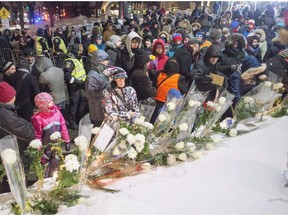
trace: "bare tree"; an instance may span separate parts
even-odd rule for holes
[[[24,18],[23,7],[23,3],[22,2],[18,2],[18,6],[19,16],[21,29],[24,29]]]
[[[35,24],[35,20],[34,13],[36,3],[34,2],[27,2],[26,5],[27,3],[29,18],[29,22],[30,26],[31,24]]]

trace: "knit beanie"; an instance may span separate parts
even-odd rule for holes
[[[13,64],[14,66],[13,62],[7,61],[9,62],[5,62],[2,67],[3,71],[3,73],[4,73],[9,70],[9,69]]]
[[[17,71],[20,71],[30,73],[30,65],[27,60],[23,57],[20,57],[19,63],[17,65]]]
[[[121,41],[121,38],[117,35],[112,35],[112,37],[111,35],[109,39],[112,43],[116,44],[116,42]]]
[[[35,104],[41,111],[45,111],[49,110],[49,103],[54,100],[53,99],[52,96],[48,93],[44,92],[40,92],[42,93],[37,94],[34,99]]]
[[[165,64],[164,66],[164,70],[166,74],[169,74],[180,73],[180,67],[179,63],[177,59],[172,57],[173,58],[168,59]]]
[[[250,19],[247,23],[248,26],[249,24],[248,30],[251,31],[254,29],[255,29],[255,20],[253,23]]]
[[[44,35],[44,30],[41,28],[39,28],[36,33],[38,33],[36,34],[41,36]]]
[[[91,44],[88,46],[88,53],[91,53],[98,50],[96,46],[97,45]]]
[[[14,88],[6,82],[1,82],[0,85],[0,103],[5,103],[9,102],[16,96],[16,92]]]
[[[220,30],[214,28],[214,29],[211,30],[210,33],[209,37],[212,39],[218,39],[222,37],[222,34]]]
[[[34,50],[30,47],[28,47],[24,49],[23,52],[24,56],[26,57],[30,56],[34,56]]]
[[[150,58],[148,54],[143,50],[140,49],[136,51],[135,56],[135,61],[134,65],[140,67],[142,67],[147,64],[150,60]]]
[[[181,42],[183,38],[182,35],[180,33],[174,33],[172,36],[174,42],[179,41],[180,40]]]
[[[124,69],[123,69],[119,67],[114,67],[110,69],[110,72],[112,76],[113,80],[121,78],[126,78],[128,77],[127,74]]]
[[[196,31],[194,35],[195,35],[195,38],[203,38],[203,34],[201,30],[197,30],[199,31]]]
[[[283,49],[285,50],[280,51],[279,56],[280,56],[286,59],[288,58],[288,49]]]

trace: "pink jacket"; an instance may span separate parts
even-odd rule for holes
[[[39,139],[43,141],[41,142],[44,144],[51,142],[50,137],[50,135],[57,131],[59,131],[65,143],[69,143],[70,139],[68,131],[65,122],[65,120],[61,113],[59,108],[55,105],[49,110],[51,111],[47,112],[38,112],[33,115],[31,121],[35,131],[35,139]]]

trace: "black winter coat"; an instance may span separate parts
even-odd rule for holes
[[[123,49],[119,52],[117,54],[115,65],[116,66],[123,68],[127,73],[129,78],[130,75],[130,72],[134,65],[135,60],[135,56],[134,56],[131,58],[129,53],[125,46],[124,49]]]
[[[117,48],[113,48],[115,47],[109,46],[107,45],[107,41],[106,44],[105,52],[109,55],[110,59],[110,63],[113,67],[115,65],[117,57],[117,54],[121,51]]]

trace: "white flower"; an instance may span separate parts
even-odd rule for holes
[[[137,133],[134,137],[134,143],[138,143],[137,142],[144,144],[145,142],[145,136],[143,134]]]
[[[10,148],[7,149],[6,148],[3,152],[2,150],[1,157],[3,161],[3,163],[5,163],[9,165],[11,165],[15,163],[17,159],[16,155],[16,151]]]
[[[196,107],[202,106],[200,105],[202,104],[198,101],[196,101]]]
[[[182,153],[178,156],[179,160],[184,161],[188,160],[187,159],[187,155],[184,153]]]
[[[86,199],[82,197],[81,196],[78,200],[77,204],[84,204],[86,200]]]
[[[83,135],[79,135],[81,136],[76,137],[74,140],[76,146],[78,146],[79,151],[84,151],[86,150],[88,146],[88,142],[87,138]]]
[[[187,123],[183,123],[179,125],[179,130],[182,131],[186,131],[188,128],[188,124]]]
[[[153,130],[154,127],[153,124],[152,124],[149,122],[144,122],[142,125],[149,130]]]
[[[145,117],[143,116],[139,117],[141,118],[136,118],[134,122],[134,123],[138,125],[142,125],[145,121]]]
[[[237,130],[235,129],[231,129],[229,132],[229,136],[232,137],[238,136],[237,135]]]
[[[126,128],[120,128],[119,131],[120,134],[124,136],[127,136],[125,135],[129,134],[129,130]]]
[[[94,127],[92,130],[92,134],[95,134],[96,135],[100,133],[101,128],[99,127]]]
[[[59,212],[65,211],[68,207],[67,205],[61,204],[60,206],[59,204],[58,211]]]
[[[284,84],[282,83],[276,83],[273,87],[274,90],[278,90],[284,86]]]
[[[35,149],[39,149],[42,145],[42,143],[40,139],[35,139],[31,141],[29,145],[31,147]]]
[[[159,114],[158,118],[160,122],[162,122],[166,121],[167,118],[166,117],[164,114]]]
[[[126,141],[125,140],[121,140],[119,146],[121,149],[127,149]]]
[[[222,137],[216,136],[214,137],[212,137],[213,143],[216,144],[220,143],[222,139],[220,138]]]
[[[65,167],[67,171],[72,172],[75,170],[76,172],[80,166],[79,162],[78,161],[77,156],[72,154],[70,154],[66,156],[65,159]]]
[[[264,73],[263,75],[259,76],[259,79],[263,81],[267,79],[267,77]]]
[[[272,83],[273,82],[267,81],[265,81],[264,84],[265,87],[271,87]]]
[[[206,145],[206,149],[209,150],[213,150],[214,148],[214,147],[213,143],[207,143]]]
[[[137,141],[134,145],[136,149],[136,150],[139,154],[144,148],[144,143],[138,142]]]
[[[174,155],[170,154],[168,154],[167,163],[168,165],[172,165],[176,163],[176,157]]]
[[[135,136],[134,135],[129,133],[126,138],[126,139],[131,146],[134,142],[135,138]]]
[[[194,152],[196,149],[196,145],[194,143],[190,142],[189,142],[185,144],[187,145],[185,146],[189,147],[189,151],[192,152]]]
[[[141,167],[143,170],[147,170],[151,169],[151,164],[148,162],[146,162],[142,164]]]
[[[220,97],[218,101],[220,105],[221,103],[221,105],[224,104],[226,102],[226,98],[224,97]]]
[[[69,154],[65,157],[64,161],[67,162],[71,160],[77,160],[77,156],[73,154]]]
[[[137,156],[137,152],[132,146],[128,152],[128,157],[131,159],[135,159]]]
[[[221,106],[217,106],[216,109],[217,112],[220,112],[221,110]]]
[[[56,140],[61,139],[61,133],[58,131],[54,132],[54,133],[50,135],[50,140]]]
[[[224,121],[220,122],[220,127],[223,129],[227,129],[228,127],[227,122],[226,124],[226,120],[222,120]]]
[[[206,104],[207,106],[211,107],[211,108],[215,106],[215,105],[212,101],[208,101]]]
[[[178,149],[183,149],[184,147],[184,142],[178,142],[177,144],[176,142],[175,148]]]
[[[113,151],[113,156],[116,156],[120,155],[120,152],[118,148],[115,148]]]
[[[176,106],[176,104],[174,102],[171,102],[167,103],[167,105],[168,111],[172,111],[175,110]]]
[[[202,154],[200,151],[197,151],[193,152],[191,156],[195,159],[197,159],[201,158]]]
[[[198,101],[190,100],[188,103],[189,106],[192,107],[196,105]]]

